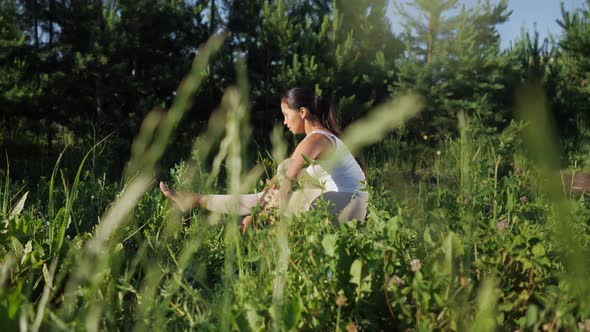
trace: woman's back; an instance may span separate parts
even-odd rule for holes
[[[364,191],[364,184],[365,176],[360,166],[341,140],[337,136],[330,132],[325,130],[314,130],[307,134],[304,140],[314,134],[320,134],[326,136],[332,144],[334,150],[332,155],[335,160],[326,160],[318,159],[314,160],[312,164],[306,168],[306,172],[312,177],[319,181],[323,189],[327,192],[346,192],[353,193],[359,191]]]

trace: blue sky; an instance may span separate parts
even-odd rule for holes
[[[535,23],[541,39],[542,40],[550,34],[558,37],[561,33],[561,29],[555,21],[561,17],[560,3],[564,3],[566,10],[573,10],[577,8],[582,8],[586,5],[586,0],[508,0],[509,9],[513,11],[509,21],[497,27],[501,37],[501,45],[503,49],[509,46],[511,41],[519,38],[522,28],[533,33]],[[397,17],[391,5],[388,13],[395,33],[401,32],[401,27],[397,22]],[[471,6],[477,3],[477,0],[459,0],[459,3],[467,6]],[[389,0],[392,1],[399,1],[406,2],[409,0]],[[495,0],[489,0],[493,3],[499,1]]]

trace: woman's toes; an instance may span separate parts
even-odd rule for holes
[[[173,195],[173,191],[169,189],[167,185],[162,181],[160,183],[160,189],[164,196],[168,198],[169,198]]]

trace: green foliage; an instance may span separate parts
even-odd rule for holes
[[[0,64],[0,90],[2,93],[0,96],[0,104],[7,108],[16,104],[23,98],[31,97],[38,92],[34,87],[27,84],[27,78],[25,74],[28,64],[21,53],[25,43],[26,34],[19,28],[18,9],[16,1],[4,1],[0,6]],[[8,112],[8,110],[3,110],[3,112]]]
[[[406,33],[394,37],[385,16],[386,1],[113,1],[88,2],[10,1],[0,4],[0,44],[2,104],[2,135],[17,133],[23,117],[45,121],[37,129],[46,131],[45,143],[55,142],[55,132],[71,133],[86,146],[87,119],[100,121],[95,137],[115,129],[126,131],[115,144],[109,140],[80,154],[78,145],[62,152],[40,180],[30,176],[26,182],[11,177],[8,164],[0,176],[0,325],[11,329],[214,330],[575,330],[590,323],[586,264],[590,243],[590,202],[587,194],[574,198],[554,179],[560,153],[550,136],[548,109],[558,120],[575,115],[574,134],[562,129],[571,162],[588,160],[583,147],[587,133],[582,113],[588,95],[583,83],[588,74],[586,38],[588,9],[563,14],[565,33],[559,47],[540,46],[538,37],[526,36],[505,53],[499,50],[495,26],[508,19],[506,1],[458,9],[456,1],[417,1],[417,8],[431,19],[426,22],[407,16]],[[232,194],[255,188],[263,168],[248,169],[248,158],[261,160],[272,170],[288,150],[279,129],[274,131],[268,153],[262,146],[256,157],[248,156],[251,120],[260,134],[272,124],[280,90],[295,84],[313,84],[318,92],[332,94],[345,124],[360,117],[376,103],[411,90],[426,98],[406,97],[379,107],[365,119],[351,124],[342,137],[354,152],[370,145],[368,179],[371,198],[366,220],[334,225],[327,201],[318,200],[314,209],[288,219],[278,213],[274,224],[238,232],[238,217],[195,212],[181,217],[153,186],[158,166],[167,157],[174,161],[169,174],[177,187],[204,193],[224,190]],[[100,172],[99,163],[117,163],[108,152],[119,143],[131,154],[122,177],[113,181]],[[535,112],[512,120],[510,90],[533,81],[544,85],[522,96],[517,109]],[[187,163],[166,155],[174,140],[193,139],[197,134]],[[190,122],[206,119],[220,100],[219,110],[199,132],[176,136],[195,127]],[[225,41],[218,37],[196,50],[205,36],[226,28],[230,33]],[[190,75],[174,90],[195,55]],[[426,101],[426,109],[418,119],[408,121]],[[138,136],[131,146],[124,140]]]
[[[521,160],[523,123],[513,123],[500,135],[480,138],[477,124],[464,115],[460,116],[460,139],[449,138],[438,146],[439,151],[426,166],[434,180],[408,181],[404,190],[388,181],[392,169],[410,171],[399,159],[382,160],[368,166],[371,201],[366,222],[353,221],[335,227],[326,202],[319,200],[313,210],[275,224],[238,234],[235,216],[208,215],[198,212],[182,218],[169,209],[160,192],[140,182],[142,169],[159,158],[158,149],[180,115],[184,96],[180,93],[175,116],[153,127],[147,118],[133,156],[146,162],[129,164],[129,171],[139,170],[139,176],[126,180],[124,188],[104,185],[81,165],[75,178],[77,197],[66,187],[61,191],[48,182],[52,206],[63,206],[52,218],[26,193],[16,193],[7,175],[2,178],[5,188],[2,196],[5,225],[0,236],[0,252],[2,256],[0,303],[3,326],[23,325],[51,329],[71,329],[90,325],[100,328],[127,329],[155,326],[162,329],[237,330],[342,330],[355,328],[369,330],[455,330],[574,329],[589,319],[582,270],[571,264],[583,258],[590,245],[588,196],[562,202],[567,209],[555,214],[552,196],[534,188],[543,182]],[[218,158],[234,166],[225,187],[234,192],[242,188],[240,179],[252,184],[240,169],[241,139],[249,132],[240,126],[247,101],[238,96],[242,87],[228,90],[222,113],[233,114],[225,123],[223,145]],[[67,217],[84,218],[90,196],[106,191],[114,201],[102,200],[103,217],[93,230],[76,230],[66,224],[55,223],[54,219]],[[171,173],[178,183],[195,188],[182,180],[194,170],[179,164]],[[575,246],[566,245],[559,226],[567,216]],[[366,121],[349,130],[373,130],[382,124]],[[56,251],[50,233],[59,234],[63,248]],[[412,106],[400,101],[397,116]],[[210,151],[199,138],[199,152]],[[355,145],[371,144],[371,137]],[[55,233],[55,227],[67,228],[65,232]],[[197,60],[197,69],[206,64]],[[385,145],[384,151],[396,149]]]
[[[250,82],[251,120],[257,128],[252,137],[262,148],[270,146],[266,134],[278,120],[277,106],[279,93],[295,85],[308,85],[332,99],[343,127],[360,118],[372,107],[390,98],[413,91],[426,97],[427,107],[419,118],[407,124],[402,139],[412,150],[425,151],[449,135],[458,135],[455,125],[460,110],[478,122],[482,135],[500,132],[512,121],[513,91],[526,82],[541,81],[549,98],[566,154],[562,163],[587,167],[589,121],[584,111],[588,101],[587,8],[562,13],[563,38],[553,43],[539,41],[535,34],[525,35],[508,50],[500,51],[497,26],[509,20],[507,1],[486,1],[464,6],[453,0],[395,2],[404,31],[394,34],[386,12],[389,3],[384,0],[290,1],[282,0],[245,2],[222,0],[133,1],[121,0],[74,3],[59,1],[10,1],[2,3],[2,20],[0,24],[2,113],[0,120],[4,145],[20,168],[21,135],[29,135],[33,145],[49,151],[45,165],[53,165],[64,145],[60,141],[83,142],[113,133],[111,172],[120,175],[124,157],[129,151],[129,143],[140,129],[140,123],[149,110],[160,109],[164,112],[171,104],[176,88],[201,43],[212,33],[223,31],[229,33],[220,53],[208,67],[203,89],[194,96],[191,110],[179,125],[178,144],[166,154],[167,168],[178,158],[188,153],[194,132],[203,132],[205,122],[220,102],[224,89],[236,80],[234,69],[237,59],[245,57]]]
[[[570,120],[562,122],[570,124],[565,130],[576,134],[572,135],[564,135],[570,157],[571,162],[575,161],[581,168],[589,168],[588,160],[590,141],[590,116],[588,111],[588,102],[590,98],[590,64],[588,52],[590,43],[589,35],[590,27],[590,2],[586,1],[585,7],[577,9],[571,13],[562,8],[562,20],[558,22],[564,30],[562,37],[559,42],[564,54],[561,58],[562,64],[562,71],[561,78],[567,83],[563,89],[563,102],[558,106],[565,106],[562,117]],[[576,129],[571,127],[575,123]]]

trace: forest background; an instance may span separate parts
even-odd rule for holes
[[[462,111],[479,123],[481,134],[492,135],[502,132],[513,118],[515,90],[529,81],[543,84],[564,151],[563,166],[577,162],[580,167],[589,166],[589,46],[587,8],[563,13],[560,23],[564,30],[558,40],[540,40],[534,31],[527,32],[508,49],[501,49],[497,26],[511,18],[506,1],[488,2],[466,6],[458,1],[418,1],[395,6],[405,30],[393,34],[387,14],[388,1],[123,1],[10,1],[2,2],[0,28],[0,106],[0,147],[14,164],[13,176],[35,178],[50,169],[65,145],[84,151],[111,132],[101,167],[113,177],[120,176],[132,142],[145,115],[154,108],[167,109],[200,44],[213,34],[223,32],[228,36],[221,50],[208,67],[206,81],[196,96],[165,158],[169,163],[189,154],[192,139],[202,132],[209,117],[219,104],[224,89],[235,81],[235,61],[242,56],[246,59],[250,84],[251,123],[255,125],[253,151],[268,145],[268,132],[280,121],[279,96],[288,86],[305,85],[333,98],[342,126],[364,116],[369,109],[388,99],[409,91],[417,92],[426,97],[428,106],[421,116],[407,125],[403,139],[417,159],[423,149],[434,148],[440,140],[456,134],[457,112]]]

